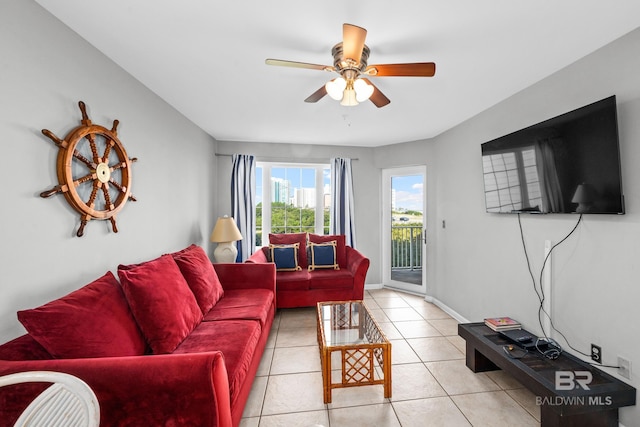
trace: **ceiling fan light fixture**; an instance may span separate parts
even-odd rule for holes
[[[334,45],[331,51],[333,59],[333,66],[322,65],[310,63],[276,59],[266,59],[266,64],[335,72],[341,76],[322,86],[303,101],[314,104],[328,94],[333,99],[339,101],[346,106],[353,106],[370,99],[377,108],[384,107],[391,102],[367,77],[377,76],[382,77],[392,76],[407,77],[434,77],[436,68],[436,64],[432,62],[420,62],[368,65],[370,50],[365,43],[367,30],[352,24],[344,23],[343,28],[343,34],[342,41]]]
[[[336,78],[330,81],[325,84],[325,88],[330,97],[335,100],[340,101],[343,97],[343,93],[347,87],[347,83],[345,79],[341,77]]]
[[[353,85],[348,85],[346,89],[344,91],[341,103],[341,105],[346,106],[354,106],[359,104],[359,103],[356,97],[356,91],[354,90]]]
[[[365,81],[361,79],[356,79],[353,84],[353,87],[355,91],[356,99],[359,102],[364,102],[370,98],[374,91],[374,87]]]

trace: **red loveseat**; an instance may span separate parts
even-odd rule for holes
[[[345,235],[319,235],[308,233],[287,233],[285,234],[269,234],[269,242],[273,245],[298,245],[298,271],[276,270],[276,294],[277,308],[310,307],[321,301],[363,300],[366,275],[371,261],[357,250],[345,244]],[[313,244],[321,244],[335,241],[335,262],[338,268],[313,268],[311,257],[307,247]],[[266,264],[272,262],[270,254],[270,246],[265,246],[250,256],[246,263]]]
[[[221,264],[212,265],[201,247],[192,245],[185,249],[141,264],[118,267],[119,282],[111,272],[76,291],[35,309],[19,311],[18,316],[28,333],[0,346],[0,375],[24,371],[45,370],[65,372],[83,379],[95,392],[100,404],[101,426],[198,426],[223,427],[238,426],[270,332],[275,313],[275,269],[273,265]],[[0,388],[0,426],[12,425],[25,407],[45,387],[41,384],[25,384]]]

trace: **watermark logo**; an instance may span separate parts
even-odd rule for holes
[[[589,385],[593,379],[592,375],[590,371],[556,371],[555,376],[555,386],[556,390],[570,390],[577,389],[590,390]]]
[[[546,396],[544,397],[536,396],[536,405],[563,406],[610,406],[613,402],[612,396],[594,396],[566,395],[564,396]],[[593,377],[591,371],[555,371],[555,387],[556,391],[561,391],[582,390],[589,391]]]

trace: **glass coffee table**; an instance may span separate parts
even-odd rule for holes
[[[317,303],[317,336],[320,353],[323,381],[324,403],[330,403],[332,389],[366,385],[384,384],[384,398],[391,398],[391,345],[363,301],[334,301]],[[340,382],[333,383],[332,378],[332,352],[340,352]]]

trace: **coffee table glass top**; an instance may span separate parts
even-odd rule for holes
[[[362,301],[345,301],[343,302],[330,302],[318,304],[318,310],[319,322],[321,322],[321,331],[326,346],[330,347],[356,345],[361,344],[372,344],[388,342],[386,338]],[[376,333],[371,333],[373,328]]]

